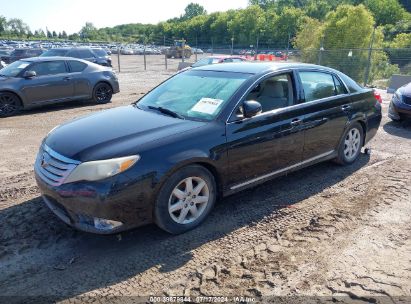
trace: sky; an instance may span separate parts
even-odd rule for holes
[[[64,30],[69,34],[80,31],[81,27],[87,22],[91,22],[97,27],[109,27],[121,24],[134,23],[157,23],[174,17],[178,17],[184,13],[184,9],[191,2],[195,2],[203,6],[209,13],[219,11],[225,11],[231,9],[245,8],[248,4],[248,0],[147,0],[143,1],[139,0],[121,0],[113,1],[91,0],[0,0],[0,14],[8,19],[13,18],[18,18],[23,20],[30,28],[33,31],[40,28],[45,31],[46,27],[51,31],[59,32]]]

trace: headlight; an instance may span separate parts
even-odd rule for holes
[[[110,177],[125,171],[132,167],[140,158],[139,154],[132,156],[124,157],[113,159],[103,160],[86,162],[82,163],[76,167],[73,171],[66,179],[63,183],[69,183],[82,180],[90,181],[94,181],[99,180]]]
[[[402,99],[402,96],[401,92],[397,90],[394,94],[394,98],[398,100],[399,101],[403,100]]]

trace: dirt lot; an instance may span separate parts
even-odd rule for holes
[[[128,104],[170,75],[159,62],[164,57],[150,57],[150,71],[143,71],[142,58],[122,56],[122,64],[131,67],[119,74],[121,93],[114,96],[112,103],[103,106],[81,103],[55,106],[26,112],[21,115],[0,120],[1,157],[0,162],[0,296],[41,296],[60,301],[103,302],[130,299],[144,301],[148,298],[117,298],[117,296],[186,295],[195,301],[195,296],[247,296],[254,298],[264,296],[265,301],[274,300],[268,296],[286,296],[280,300],[287,302],[328,301],[333,297],[339,300],[392,303],[400,300],[411,303],[411,123],[392,123],[385,117],[390,96],[384,95],[384,119],[376,138],[368,145],[373,148],[371,156],[363,154],[353,166],[342,167],[329,163],[316,165],[222,200],[205,223],[195,230],[179,236],[168,235],[152,225],[114,236],[97,236],[76,231],[68,227],[53,215],[42,202],[35,184],[32,166],[41,140],[54,126],[73,118],[103,109]],[[21,297],[9,297],[6,302],[21,301]],[[175,70],[176,62],[171,60],[171,68]]]

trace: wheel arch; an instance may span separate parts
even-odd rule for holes
[[[224,184],[223,183],[223,173],[216,168],[218,167],[208,159],[200,158],[194,158],[181,162],[177,164],[173,167],[169,169],[166,173],[162,175],[156,188],[156,196],[163,186],[166,180],[172,175],[179,170],[186,167],[194,165],[202,166],[210,172],[214,178],[216,185],[217,189],[217,198],[221,197],[223,193]]]
[[[109,84],[111,83],[107,81],[103,79],[104,80],[98,80],[94,85],[93,89],[93,93],[94,95],[94,91],[97,86],[102,83],[109,85],[113,92],[113,90],[114,90],[111,84]]]
[[[23,96],[19,93],[15,91],[8,89],[2,89],[1,88],[0,93],[9,93],[13,94],[17,96],[21,106],[22,106],[23,109],[25,106],[24,100]]]

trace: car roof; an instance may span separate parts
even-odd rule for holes
[[[193,70],[217,71],[220,72],[232,72],[254,74],[258,74],[263,73],[268,71],[272,71],[285,69],[308,68],[312,68],[326,70],[336,72],[336,71],[330,68],[322,66],[312,64],[296,63],[285,63],[263,62],[243,62],[239,63],[227,63],[216,65],[208,65],[194,68]]]
[[[49,57],[34,57],[21,59],[21,61],[34,62],[42,62],[58,60],[74,60],[89,64],[89,62],[81,59],[71,57],[55,56],[51,56]]]

